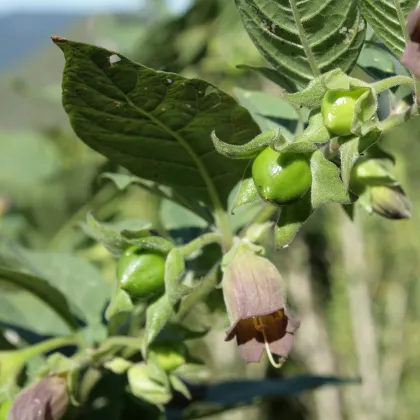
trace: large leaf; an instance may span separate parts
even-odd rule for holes
[[[406,30],[407,14],[417,6],[418,0],[359,0],[359,6],[365,18],[372,27],[377,35],[397,57],[401,56],[405,47],[408,37]]]
[[[267,398],[285,395],[294,395],[320,387],[330,385],[341,385],[358,383],[360,381],[353,379],[344,379],[335,377],[302,375],[289,378],[281,379],[249,380],[220,382],[208,386],[200,392],[201,398],[187,407],[183,412],[182,419],[190,419],[203,418],[209,415],[219,413],[239,406],[251,404],[261,398]],[[194,397],[194,388],[192,392]]]
[[[198,79],[186,79],[176,74],[157,71],[143,66],[111,51],[90,45],[70,41],[54,36],[53,41],[64,53],[66,61],[63,80],[63,104],[77,135],[92,148],[120,164],[140,177],[173,187],[184,194],[216,205],[218,200],[225,204],[230,191],[241,177],[246,165],[245,161],[232,161],[219,155],[215,150],[209,135],[214,129],[220,138],[231,144],[244,144],[259,133],[259,129],[246,109],[238,105],[233,98],[205,81]]]
[[[0,266],[0,285],[6,282],[35,296],[55,312],[47,311],[48,316],[58,315],[70,329],[76,329],[78,325],[74,316],[71,311],[66,297],[44,279],[35,276],[24,272],[16,268],[11,268]],[[42,317],[39,310],[39,301],[32,299],[32,301],[26,296],[18,292],[6,292],[2,290],[0,300],[1,304],[0,315],[0,321],[16,323],[22,327],[30,327],[34,326],[37,332],[45,333],[53,331],[41,331],[37,328],[42,322]],[[36,313],[37,325],[33,325],[34,312],[27,318],[24,313],[26,308],[28,308],[28,303],[32,305],[32,309],[38,306],[38,310]]]
[[[60,252],[38,252],[26,250],[12,244],[0,244],[0,263],[4,268],[2,272],[4,278],[10,282],[30,292],[42,300],[55,310],[64,318],[63,312],[69,319],[69,307],[81,319],[91,324],[98,324],[102,318],[102,313],[109,296],[109,286],[103,281],[99,271],[91,264],[71,254]],[[35,288],[38,284],[43,286],[42,293]]]
[[[364,40],[366,25],[357,7],[357,2],[349,0],[321,0],[309,1],[287,0],[235,0],[245,27],[254,43],[266,59],[282,74],[302,86],[321,74],[337,67],[346,72],[352,68],[356,61]]]

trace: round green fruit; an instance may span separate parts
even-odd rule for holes
[[[134,246],[127,249],[120,258],[117,264],[117,277],[122,289],[129,293],[130,297],[136,299],[151,299],[164,292],[165,257],[159,253],[141,250]]]
[[[358,89],[349,91],[341,90],[335,90],[327,91],[322,101],[321,110],[325,125],[331,133],[341,136],[347,136],[351,134],[351,127],[353,120],[356,101],[367,90],[363,89]]]
[[[161,368],[168,372],[172,371],[185,364],[186,360],[186,354],[185,345],[181,343],[176,344],[174,343],[170,343],[166,344],[152,344],[149,349],[150,355],[153,355],[155,359]]]
[[[294,153],[279,153],[267,146],[255,159],[252,166],[252,177],[257,190],[262,199],[279,206],[286,205],[297,201],[304,196],[311,187],[312,179],[310,167],[308,160],[305,155]]]

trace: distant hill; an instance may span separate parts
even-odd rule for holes
[[[89,16],[70,14],[15,14],[8,16],[0,16],[0,37],[2,45],[0,59],[0,130],[16,130],[41,127],[49,127],[56,124],[67,123],[67,118],[61,106],[60,95],[60,87],[64,61],[63,54],[50,40],[50,35],[59,35],[77,41],[100,45],[106,48],[117,49],[120,41],[116,35],[120,32],[121,24],[122,16],[107,14],[93,16]]]
[[[49,36],[60,31],[67,31],[71,25],[86,18],[86,17],[79,14],[32,14],[17,13],[8,15],[0,15],[0,36],[1,42],[0,69],[0,73],[12,70],[18,66],[31,52],[47,44]]]

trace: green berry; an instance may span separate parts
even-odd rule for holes
[[[331,133],[341,136],[347,136],[352,134],[351,129],[354,116],[355,105],[358,98],[367,90],[363,89],[357,89],[348,91],[342,90],[331,90],[326,92],[322,101],[321,110],[325,125]]]
[[[252,166],[252,177],[257,190],[262,199],[279,206],[286,205],[297,201],[304,196],[311,187],[312,179],[310,167],[308,160],[305,155],[296,153],[279,153],[267,146],[255,159]]]
[[[150,355],[153,355],[158,364],[162,368],[167,372],[172,371],[185,364],[186,360],[186,354],[185,345],[181,343],[170,343],[166,344],[152,344],[149,349]]]
[[[129,293],[130,297],[134,299],[151,299],[164,292],[165,259],[163,255],[155,252],[140,250],[135,246],[127,249],[120,258],[117,264],[117,277],[122,289]]]

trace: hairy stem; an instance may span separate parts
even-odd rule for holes
[[[211,232],[205,234],[178,248],[180,254],[184,257],[188,257],[195,252],[207,245],[214,243],[221,243],[223,239],[220,233],[216,232]]]

